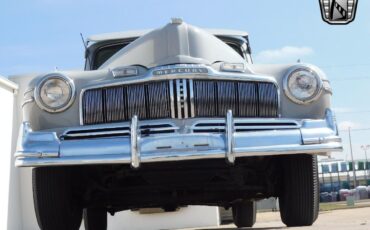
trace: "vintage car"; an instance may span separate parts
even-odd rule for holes
[[[279,197],[281,220],[288,226],[303,226],[313,224],[318,215],[318,178],[317,155],[326,155],[333,151],[340,151],[342,147],[330,103],[332,92],[329,82],[322,71],[313,65],[298,63],[283,65],[253,64],[248,36],[246,32],[227,30],[206,30],[187,24],[180,19],[174,19],[162,28],[149,31],[138,31],[91,36],[86,43],[86,62],[84,71],[57,71],[32,77],[24,93],[23,118],[15,156],[17,167],[33,167],[33,187],[36,216],[41,229],[78,229],[84,216],[86,229],[107,229],[107,213],[113,214],[123,210],[157,207],[169,212],[186,205],[203,205],[218,206],[232,209],[234,222],[239,227],[251,227],[256,221],[256,201],[270,197]]]

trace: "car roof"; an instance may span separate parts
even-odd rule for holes
[[[121,32],[106,33],[89,36],[87,39],[87,42],[97,42],[111,40],[127,39],[128,38],[140,37],[145,34],[153,30],[154,29],[148,29],[146,30],[137,30]],[[223,36],[244,36],[242,37],[248,36],[248,33],[244,31],[235,30],[223,29],[205,29],[205,30],[214,35]]]

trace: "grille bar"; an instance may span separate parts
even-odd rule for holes
[[[176,80],[170,80],[150,82],[145,84],[138,84],[126,85],[87,90],[83,95],[82,102],[82,106],[83,124],[93,124],[117,122],[130,120],[132,116],[137,115],[140,120],[151,119],[201,117],[224,117],[228,110],[232,110],[235,117],[278,117],[278,88],[273,83],[259,82],[250,82],[218,80],[210,80],[178,79]]]

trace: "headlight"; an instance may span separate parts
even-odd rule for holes
[[[73,81],[67,77],[63,75],[59,74],[52,74],[44,77],[39,83],[36,88],[35,92],[35,96],[36,102],[39,107],[49,112],[60,112],[65,110],[73,103],[75,94],[75,87]]]
[[[322,81],[318,74],[310,68],[301,66],[300,67],[296,67],[287,74],[284,80],[284,89],[286,96],[296,103],[300,104],[304,104],[309,103],[317,99],[320,95],[322,88]]]

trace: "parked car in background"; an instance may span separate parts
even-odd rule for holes
[[[253,64],[248,34],[240,31],[222,30],[204,30],[188,24],[179,19],[173,19],[170,23],[156,30],[105,34],[90,37],[86,43],[86,62],[84,71],[58,71],[34,76],[24,94],[23,119],[15,155],[17,167],[33,167],[33,187],[35,208],[40,229],[78,229],[84,216],[86,229],[107,229],[107,214],[132,209],[158,207],[171,211],[185,205],[208,205],[232,208],[234,222],[239,227],[252,227],[256,219],[256,200],[278,196],[282,221],[288,226],[303,226],[313,224],[318,214],[319,190],[317,155],[325,155],[342,148],[330,102],[332,92],[329,82],[323,72],[313,65],[297,63],[282,65]]]

